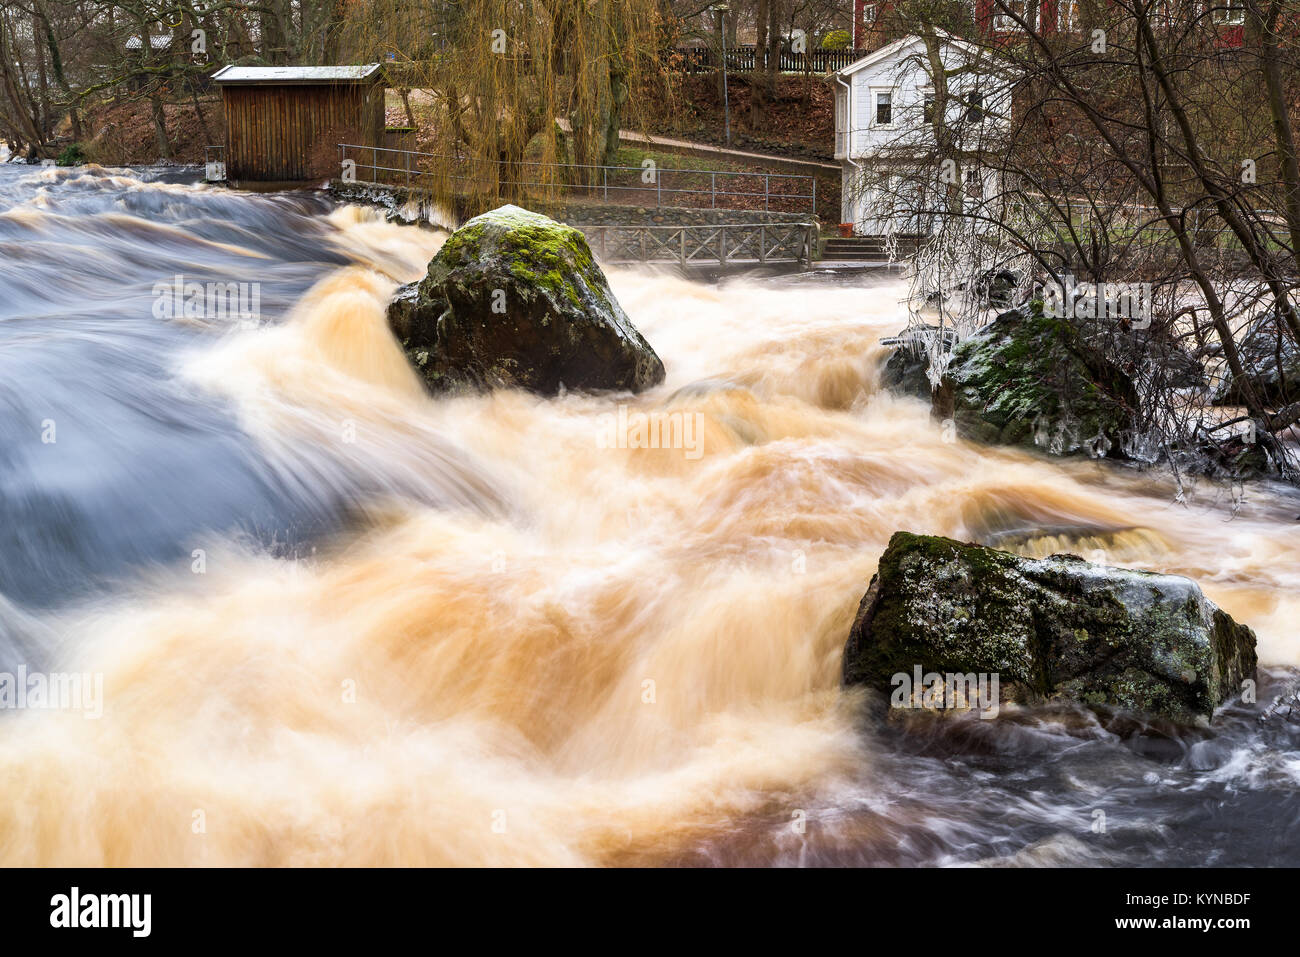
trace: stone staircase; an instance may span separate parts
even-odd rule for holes
[[[820,261],[824,263],[877,263],[889,261],[885,249],[885,237],[877,235],[864,235],[851,238],[830,238],[825,242]],[[897,236],[897,256],[901,259],[907,258],[915,254],[923,237],[909,234]]]

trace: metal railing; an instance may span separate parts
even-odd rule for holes
[[[809,263],[816,245],[818,226],[810,223],[767,223],[670,226],[575,225],[584,234],[598,259],[605,263],[675,263],[679,265]]]
[[[819,49],[797,54],[787,48],[780,51],[777,58],[778,71],[790,73],[828,73],[848,66],[872,52],[866,49],[825,50]],[[749,72],[764,69],[769,61],[769,51],[756,49],[755,45],[742,45],[734,47],[729,45],[726,51],[726,62],[728,71]],[[678,47],[675,53],[682,58],[682,73],[700,73],[717,71],[720,58],[716,47]]]
[[[684,168],[613,166],[527,162],[512,163],[355,144],[339,144],[342,179],[404,185],[415,188],[463,188],[467,193],[479,190],[521,194],[553,192],[590,197],[628,205],[722,209],[742,209],[816,214],[816,177],[802,174],[708,170]]]
[[[225,145],[220,145],[205,145],[204,179],[209,182],[223,182],[227,179],[225,167]]]

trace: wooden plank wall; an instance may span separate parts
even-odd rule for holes
[[[384,116],[384,86],[373,84],[223,86],[227,130],[225,156],[227,176],[234,181],[301,182],[338,175],[339,152],[337,146],[340,142],[381,145]]]

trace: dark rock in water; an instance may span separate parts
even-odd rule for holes
[[[1247,389],[1253,392],[1264,406],[1280,407],[1300,399],[1300,346],[1296,345],[1287,327],[1278,320],[1274,311],[1252,323],[1237,345],[1246,374],[1244,382],[1225,379],[1212,394],[1211,401],[1217,405],[1243,405]]]
[[[908,395],[927,400],[931,398],[932,388],[928,377],[929,359],[927,353],[917,348],[907,345],[900,345],[891,354],[881,372],[881,386],[889,391],[903,395]]]
[[[1194,441],[1175,444],[1169,451],[1170,457],[1180,471],[1196,475],[1204,475],[1217,480],[1241,481],[1271,477],[1278,475],[1278,468],[1269,454],[1266,444],[1261,441],[1253,441],[1251,432],[1236,434],[1224,432],[1201,436]]]
[[[1023,277],[1019,271],[1003,267],[996,267],[982,271],[970,282],[969,287],[982,307],[1008,308],[1016,304],[1016,292],[1020,288]],[[943,300],[945,293],[939,289],[932,289],[924,295],[924,300],[927,305],[936,305]],[[955,285],[954,290],[966,290],[969,286],[964,281]]]
[[[882,340],[882,344],[895,347],[881,371],[881,387],[897,394],[913,396],[930,401],[933,389],[929,376],[929,354],[928,343],[936,340],[941,333],[939,327],[931,325],[909,327],[897,335]],[[955,341],[955,334],[950,330],[943,330],[944,348],[951,348]]]
[[[1205,369],[1197,359],[1180,347],[1169,346],[1159,351],[1149,351],[1143,358],[1148,362],[1158,367],[1165,382],[1172,388],[1203,388],[1206,383]]]
[[[980,299],[992,306],[1005,308],[1013,305],[1016,291],[1020,285],[1022,277],[1019,272],[1005,268],[993,268],[985,271],[978,276],[973,286]]]
[[[1040,309],[1024,308],[1003,313],[991,323],[956,346],[934,399],[936,417],[953,419],[960,435],[983,442],[1040,448],[1055,455],[1086,453],[1094,457],[1123,457],[1123,434],[1131,430],[1138,399],[1133,382],[1121,369],[1085,341],[1070,321],[1044,316]]]
[[[1125,321],[1103,317],[1090,319],[1076,319],[1073,324],[1087,343],[1104,352],[1128,374],[1156,384],[1158,388],[1203,388],[1206,383],[1205,368],[1199,360],[1185,349],[1164,323],[1143,328],[1124,325]]]
[[[1065,699],[1093,707],[1107,706],[1188,723],[1210,720],[1215,709],[1241,693],[1243,680],[1255,677],[1255,635],[1208,600],[1193,581],[1182,577],[1095,565],[1069,554],[1036,560],[950,539],[899,532],[893,536],[862,601],[843,654],[844,683],[865,684],[889,693],[895,675],[913,675],[916,670],[943,675],[998,675],[1001,700],[1031,703]]]
[[[389,323],[415,367],[433,392],[465,389],[520,388],[549,396],[567,390],[638,391],[659,384],[664,378],[663,364],[615,299],[581,231],[515,206],[504,206],[470,220],[445,241],[422,282],[399,290],[388,313]]]

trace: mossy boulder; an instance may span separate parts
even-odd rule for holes
[[[436,393],[466,389],[519,388],[550,396],[564,389],[590,391],[638,391],[659,384],[665,376],[662,362],[617,303],[581,231],[509,204],[474,218],[452,234],[431,262],[424,280],[400,289],[388,311],[389,324],[429,388]]]
[[[998,675],[1001,700],[1032,704],[1058,699],[1149,714],[1181,723],[1206,723],[1218,707],[1241,694],[1243,680],[1255,676],[1255,635],[1210,602],[1192,580],[1177,576],[1096,565],[1069,554],[1036,559],[945,538],[898,532],[892,537],[859,608],[843,656],[844,683],[863,684],[888,692],[895,675],[912,675],[918,666],[924,673]]]
[[[953,419],[960,436],[992,444],[1019,445],[1058,455],[1087,454],[1093,457],[1124,457],[1124,435],[1132,429],[1138,398],[1131,378],[1086,341],[1069,320],[1045,316],[1038,302],[1004,313],[955,347],[933,400],[936,417]]]

